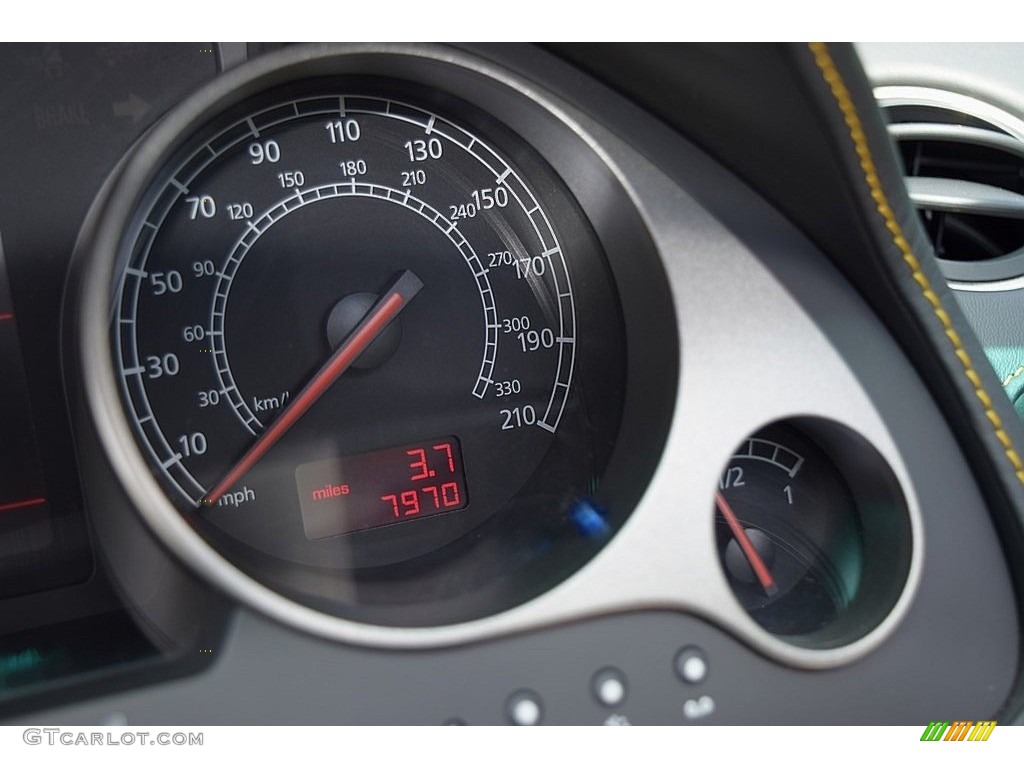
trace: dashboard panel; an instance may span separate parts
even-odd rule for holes
[[[701,147],[554,49],[525,46],[184,44],[179,46],[9,46],[0,51],[11,63],[3,88],[9,167],[24,182],[0,209],[11,298],[0,319],[21,345],[4,347],[15,371],[6,420],[24,436],[3,467],[16,532],[5,534],[5,582],[27,558],[49,575],[0,600],[5,668],[0,710],[14,722],[619,724],[928,722],[938,708],[956,719],[990,718],[1012,710],[1020,643],[1015,586],[1004,533],[945,413],[882,317],[813,240]],[[49,530],[48,548],[31,549],[35,527]]]

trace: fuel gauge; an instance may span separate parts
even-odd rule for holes
[[[742,608],[764,629],[799,645],[829,647],[849,642],[870,630],[891,608],[905,583],[910,553],[909,521],[898,485],[884,461],[865,441],[839,426],[817,420],[799,420],[803,429],[789,423],[771,425],[749,437],[738,447],[721,476],[715,498],[715,524],[717,549],[726,578]]]

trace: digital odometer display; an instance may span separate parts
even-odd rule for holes
[[[341,458],[307,463],[297,468],[296,477],[305,533],[310,540],[391,524],[464,508],[469,503],[458,438],[446,437],[409,445]]]

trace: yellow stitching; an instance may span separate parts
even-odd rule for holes
[[[1002,445],[1019,481],[1024,485],[1024,465],[1009,436],[1005,431],[999,416],[992,407],[992,402],[939,297],[932,289],[930,282],[922,270],[887,200],[878,175],[862,124],[851,96],[825,43],[808,43],[815,62],[835,99],[847,126],[871,195],[881,216],[915,281],[921,287],[924,298],[929,302],[970,382],[987,418],[993,426],[996,437]]]
[[[1016,378],[1024,372],[1024,365],[1019,366],[1002,381],[1001,384],[1004,388],[1008,385]]]

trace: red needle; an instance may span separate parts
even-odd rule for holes
[[[771,573],[743,528],[733,510],[720,492],[716,492],[715,499],[718,509],[725,519],[741,549],[752,568],[766,594],[770,597],[778,593],[778,588]]]
[[[0,505],[0,512],[40,505],[46,503],[46,499],[41,497],[19,501]]]
[[[406,270],[377,302],[301,391],[250,447],[242,457],[208,494],[202,503],[213,504],[248,472],[313,405],[375,339],[379,334],[402,310],[424,285],[411,271]]]

